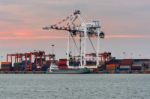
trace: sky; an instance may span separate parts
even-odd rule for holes
[[[0,0],[0,56],[4,56],[3,61],[7,53],[11,53],[28,52],[36,50],[43,50],[47,52],[47,53],[51,53],[51,45],[54,44],[55,46],[54,48],[57,58],[61,58],[65,57],[66,50],[67,34],[65,31],[58,31],[54,30],[46,31],[42,30],[43,26],[54,24],[61,20],[72,13],[75,9],[79,9],[86,20],[99,20],[101,24],[101,29],[105,32],[106,38],[100,41],[100,52],[111,52],[114,57],[119,58],[150,58],[149,49],[150,51],[149,41],[150,43],[150,27],[149,29],[150,23],[150,15],[149,11],[150,7],[150,0]]]

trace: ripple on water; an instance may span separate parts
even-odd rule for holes
[[[11,74],[13,75],[7,74],[1,74],[0,77],[0,99],[150,99],[150,79],[149,75],[141,74],[143,75],[131,74],[116,74],[118,75],[112,74],[99,74],[89,75],[91,74],[83,75],[52,75],[44,74],[46,75],[40,74],[23,74]]]

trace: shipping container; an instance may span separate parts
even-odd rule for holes
[[[59,61],[67,61],[67,59],[59,59]]]
[[[133,60],[131,59],[124,59],[120,61],[120,65],[131,65],[133,62]]]
[[[1,64],[13,64],[10,62],[1,62]]]
[[[109,64],[119,64],[120,62],[120,60],[118,59],[113,59],[107,62]]]
[[[52,62],[52,60],[48,60],[47,59],[46,64],[50,66]]]
[[[119,70],[131,70],[131,66],[129,65],[120,65]]]
[[[86,65],[89,66],[91,66],[96,65],[96,61],[86,61]]]
[[[32,64],[30,64],[25,67],[25,71],[32,71]]]
[[[57,64],[59,69],[67,69],[68,68],[67,63],[67,59],[59,59],[58,64]]]
[[[132,65],[131,70],[142,70],[142,67],[140,66],[133,66]]]
[[[139,61],[138,62],[134,62],[132,65],[131,70],[142,70],[142,69],[144,66],[143,62]]]
[[[132,69],[127,68],[120,68],[117,70],[122,71],[128,71]]]
[[[136,67],[140,66],[138,67],[142,67],[144,64],[140,62],[134,62],[132,65],[132,67],[136,66]]]
[[[14,63],[14,68],[13,66],[14,70],[15,71],[23,71],[25,69],[25,65],[21,63]]]
[[[60,59],[58,63],[58,65],[67,65],[67,59]]]
[[[49,66],[50,67],[48,64],[44,64],[41,69],[43,70],[41,71],[48,71]]]
[[[70,60],[69,65],[70,66],[72,66],[76,67],[80,65],[80,62],[73,61],[72,63]]]
[[[116,70],[119,65],[120,64],[108,64],[107,63],[106,68],[107,71],[112,70]]]
[[[1,62],[1,70],[4,71],[11,71],[12,69],[12,63],[10,62]]]

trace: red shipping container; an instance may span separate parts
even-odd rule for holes
[[[131,59],[124,59],[120,61],[120,65],[131,65],[133,62],[133,60]]]

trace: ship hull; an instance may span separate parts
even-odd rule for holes
[[[54,70],[50,70],[52,71],[48,73],[50,74],[87,74],[92,72],[88,69],[86,68],[82,68],[80,69],[64,69]]]

